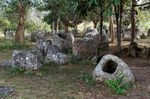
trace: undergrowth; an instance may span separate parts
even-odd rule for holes
[[[8,50],[19,49],[25,49],[30,47],[28,45],[24,43],[25,44],[13,43],[15,42],[11,43],[0,44],[0,51],[4,50]]]
[[[125,94],[127,90],[133,87],[133,84],[131,83],[125,83],[123,82],[125,77],[125,75],[124,77],[121,73],[120,75],[115,78],[117,79],[109,80],[105,81],[105,84],[113,91],[117,94]]]
[[[92,75],[91,75],[87,73],[81,73],[80,75],[80,79],[86,83],[87,85],[92,86],[96,85],[96,81],[97,80],[93,79]]]
[[[33,74],[32,70],[28,70],[22,67],[14,66],[15,67],[11,67],[7,68],[8,72],[12,75],[21,75],[32,76]]]

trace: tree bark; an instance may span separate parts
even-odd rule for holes
[[[68,25],[66,23],[64,26],[65,28],[65,32],[68,32]]]
[[[111,39],[111,43],[114,43],[115,38],[114,27],[113,18],[112,15],[109,19],[109,30]]]
[[[55,34],[55,21],[53,21],[52,24],[52,33]]]
[[[101,51],[101,45],[103,44],[102,40],[103,42],[102,38],[103,40],[102,36],[103,28],[103,11],[101,11],[100,14],[100,29],[99,34],[100,32],[99,37],[99,39],[97,51],[97,56],[99,56]],[[101,7],[102,7],[102,6],[101,5]]]
[[[123,6],[123,0],[120,0],[120,6],[119,10],[120,8],[119,14],[120,12],[120,16],[119,29],[119,33],[120,31],[119,38],[120,36],[119,40],[119,43],[120,47],[118,48],[119,54],[121,51],[121,39],[122,27],[122,18]]]
[[[59,31],[59,17],[57,20],[56,32],[57,34]]]
[[[78,25],[76,24],[74,25],[75,33],[79,32],[78,31]]]
[[[25,7],[22,2],[23,1],[19,1],[18,5],[19,15],[19,21],[17,29],[15,35],[15,41],[21,43],[25,42],[24,41],[24,37],[25,25],[25,13],[26,15]]]
[[[135,6],[134,6],[136,2],[135,0],[132,0],[131,13],[131,37],[130,44],[133,44],[134,43],[135,35]]]
[[[114,3],[115,15],[116,19],[117,33],[117,46],[118,52],[120,52],[121,42],[120,44],[121,40],[120,42],[121,36],[120,34],[119,31],[120,33],[119,29],[120,31],[119,24],[119,5],[115,5]]]
[[[94,27],[95,29],[97,26],[97,22],[93,21]]]

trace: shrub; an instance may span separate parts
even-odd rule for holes
[[[80,78],[82,80],[88,85],[91,86],[95,85],[96,83],[95,79],[93,79],[92,75],[91,75],[87,73],[81,73]]]
[[[11,67],[9,70],[10,73],[14,75],[23,74],[25,73],[26,69],[22,67],[20,67],[14,66],[16,67]]]
[[[133,84],[131,83],[123,83],[123,81],[125,77],[126,76],[124,76],[120,74],[120,75],[116,77],[118,78],[111,80],[107,80],[105,83],[107,86],[117,94],[125,94],[126,93],[126,89],[127,90],[133,86]]]

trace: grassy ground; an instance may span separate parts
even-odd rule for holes
[[[117,95],[115,94],[102,83],[98,83],[95,85],[90,86],[86,84],[83,80],[80,79],[81,74],[84,73],[92,74],[95,67],[94,65],[88,64],[86,62],[82,62],[82,64],[77,63],[75,64],[62,65],[50,64],[45,64],[43,67],[36,71],[31,71],[33,72],[27,71],[27,73],[25,74],[19,74],[14,75],[10,72],[10,68],[0,68],[0,85],[7,85],[12,87],[16,90],[15,91],[12,95],[5,98],[8,99],[150,99],[150,69],[150,61],[147,59],[139,59],[127,58],[123,58],[123,60],[125,60],[132,70],[135,76],[136,80],[136,84],[134,88],[130,90],[129,89],[125,95]],[[12,50],[2,50],[4,51],[0,51],[0,61],[6,59],[10,59],[12,54]],[[34,45],[30,45],[31,48]]]

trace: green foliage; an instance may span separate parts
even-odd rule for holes
[[[0,16],[0,29],[3,31],[10,26],[10,24],[9,20],[5,19],[5,18]]]
[[[12,67],[7,68],[7,72],[8,70],[9,74],[14,75],[24,75],[30,77],[33,75],[33,71],[32,70],[28,70],[23,67],[14,66]]]
[[[97,80],[93,79],[92,75],[91,75],[87,73],[81,73],[80,78],[80,79],[84,81],[87,85],[92,86],[96,85],[96,81]]]
[[[137,8],[138,16],[137,14],[139,22],[138,27],[139,25],[140,30],[144,31],[148,31],[148,30],[150,27],[150,21],[146,21],[149,20],[150,16],[150,11],[146,11],[138,10]]]
[[[32,32],[36,31],[37,29],[33,21],[32,20],[28,20],[28,22],[27,20],[25,24],[26,26],[25,25],[27,32],[31,33]]]
[[[2,42],[0,45],[0,51],[4,50],[8,50],[19,49],[23,49],[28,48],[30,47],[26,44],[22,44],[13,42],[8,42],[10,41],[6,42],[3,44]]]
[[[125,80],[125,75],[124,77],[121,73],[120,75],[118,75],[116,79],[111,80],[107,80],[105,83],[107,86],[117,94],[125,94],[127,89],[131,88],[133,85],[132,83],[123,83],[124,78]]]
[[[75,64],[86,65],[92,65],[93,64],[91,60],[87,59],[83,59],[79,61],[78,60],[74,55],[70,55],[70,58],[69,63]]]
[[[18,7],[21,3],[21,5],[25,10],[24,14],[26,18],[27,13],[29,12],[29,8],[43,5],[43,0],[0,0],[0,9],[2,13],[2,16],[6,18],[4,19],[9,21],[7,23],[9,22],[10,25],[8,27],[5,25],[4,24],[4,29],[8,28],[12,30],[16,30],[17,26],[18,26],[18,22],[19,14],[20,13]],[[0,19],[0,23],[1,25],[1,21]]]
[[[78,63],[81,65],[89,65],[93,64],[91,60],[87,59],[83,59]]]
[[[14,75],[17,75],[24,74],[26,70],[24,70],[26,69],[21,67],[15,66],[13,68],[12,66],[9,70],[10,73]]]
[[[77,61],[76,57],[72,54],[68,57],[71,57],[69,59],[69,63],[75,64]]]
[[[26,76],[31,77],[33,74],[32,70],[26,70],[24,73]]]

